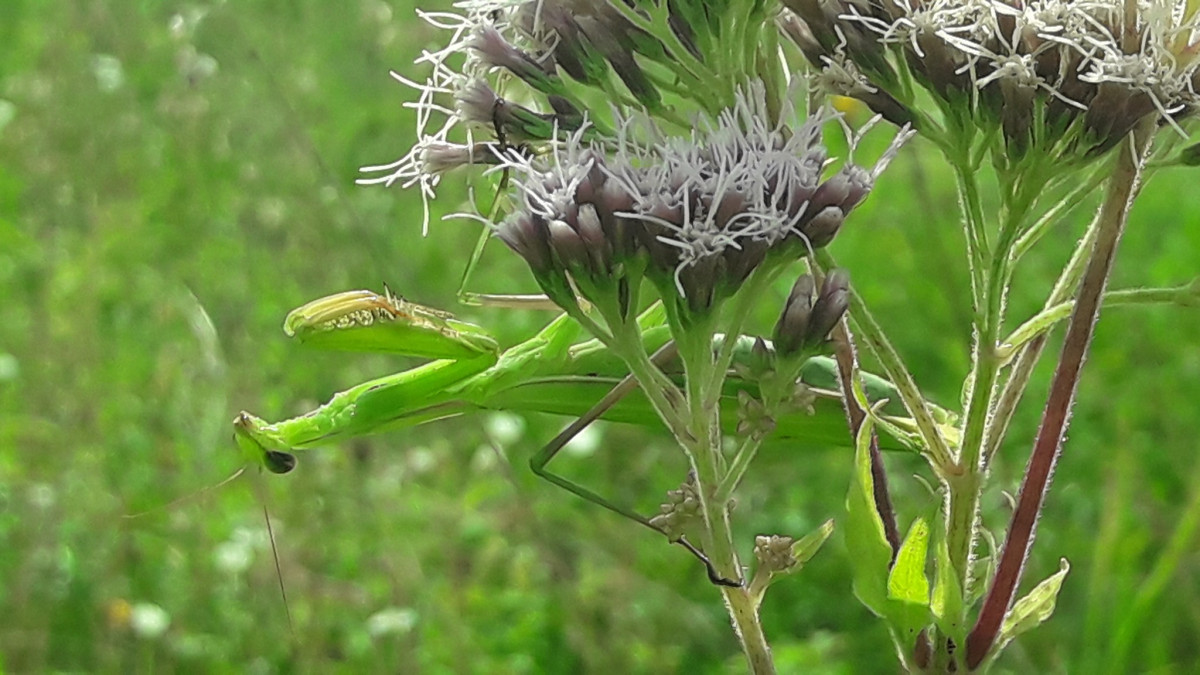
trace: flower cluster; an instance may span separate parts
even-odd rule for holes
[[[399,161],[362,169],[370,175],[359,183],[419,185],[427,204],[445,172],[459,166],[492,162],[496,152],[516,143],[558,141],[587,124],[594,134],[606,135],[614,130],[607,117],[611,105],[640,109],[685,128],[695,112],[712,114],[733,104],[736,92],[754,78],[761,50],[773,48],[762,36],[776,31],[766,4],[753,0],[713,3],[702,0],[673,0],[669,2],[619,2],[576,0],[464,0],[455,5],[458,12],[420,13],[431,25],[451,32],[444,48],[424,53],[416,62],[432,68],[423,84],[393,73],[393,77],[419,91],[419,99],[409,106],[417,110],[417,144]],[[734,24],[740,24],[736,35],[723,34]],[[475,142],[480,133],[496,140]]]
[[[497,235],[526,260],[549,295],[558,299],[568,286],[561,278],[569,275],[585,298],[597,302],[588,291],[607,292],[615,282],[635,283],[642,270],[663,296],[684,299],[686,310],[703,311],[732,294],[766,260],[793,260],[832,241],[848,213],[866,198],[877,176],[907,134],[902,134],[871,170],[849,163],[826,177],[829,159],[820,141],[821,127],[833,117],[826,112],[787,127],[767,124],[761,87],[753,94],[739,96],[737,105],[710,124],[701,123],[687,136],[664,137],[648,118],[625,118],[615,143],[584,142],[582,131],[559,145],[546,161],[512,150],[505,156],[521,193],[519,208],[497,227]]]
[[[784,0],[794,15],[789,32],[820,71],[823,82],[836,92],[858,98],[893,121],[917,120],[922,132],[935,132],[921,124],[913,93],[905,84],[913,78],[935,96],[944,110],[971,110],[971,118],[958,122],[1001,129],[1007,154],[1020,156],[1032,148],[1055,149],[1066,156],[1093,157],[1116,145],[1146,115],[1155,115],[1165,124],[1176,126],[1200,107],[1200,29],[1197,6],[1184,0],[956,0],[865,2],[858,0]]]
[[[844,269],[834,269],[824,278],[821,288],[814,299],[815,281],[811,275],[801,275],[794,284],[774,330],[773,339],[775,349],[782,355],[813,352],[824,346],[831,331],[847,310],[849,303],[849,274]]]

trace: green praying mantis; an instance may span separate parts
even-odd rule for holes
[[[546,469],[549,463],[570,438],[596,419],[647,426],[659,423],[650,403],[627,375],[623,363],[595,339],[583,339],[581,327],[563,314],[529,339],[505,349],[482,327],[455,319],[452,315],[407,301],[387,290],[382,294],[361,290],[341,293],[315,300],[288,314],[283,331],[307,347],[356,351],[385,352],[434,359],[427,364],[357,385],[334,395],[327,403],[304,415],[272,424],[243,411],[234,421],[236,440],[247,460],[274,473],[285,473],[295,466],[294,452],[342,442],[358,436],[419,425],[482,410],[536,411],[575,417],[575,421],[529,460],[533,473],[585,499],[658,531],[646,518]],[[833,358],[817,356],[803,365],[790,413],[773,421],[775,439],[798,448],[851,446],[842,406],[837,367]],[[757,394],[757,383],[747,375],[757,350],[772,349],[768,341],[739,335],[732,370],[721,399],[723,432],[736,435],[740,421],[740,402]],[[862,386],[871,401],[891,401],[877,412],[895,434],[881,438],[883,448],[903,449],[908,422],[893,385],[881,378],[863,373]],[[668,376],[682,377],[679,366],[672,363],[672,345],[662,308],[655,304],[640,314],[639,325],[647,351]]]

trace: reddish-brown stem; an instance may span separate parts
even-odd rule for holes
[[[858,403],[852,388],[852,375],[857,365],[857,357],[854,342],[844,319],[837,324],[832,334],[844,405],[851,437],[855,439],[867,415]],[[892,550],[893,563],[902,544],[887,482],[887,478],[879,445],[877,433],[872,430],[869,449],[875,506],[884,526],[885,535]]]
[[[1011,605],[1036,531],[1036,526],[1062,445],[1082,368],[1099,314],[1100,302],[1135,192],[1145,145],[1142,133],[1123,145],[1099,215],[1100,221],[1098,236],[1081,283],[1075,309],[1070,319],[1060,358],[1051,383],[1050,391],[996,573],[983,604],[978,620],[968,636],[966,654],[968,667],[973,669],[981,664],[994,643],[1006,613]]]

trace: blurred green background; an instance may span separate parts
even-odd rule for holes
[[[262,0],[202,2],[4,0],[0,5],[0,672],[158,671],[488,673],[735,673],[744,668],[722,608],[700,567],[681,549],[530,477],[524,463],[566,420],[484,414],[302,455],[294,474],[210,489],[240,466],[228,423],[243,408],[273,420],[303,412],[345,386],[411,365],[402,359],[307,352],[285,340],[279,328],[288,309],[321,295],[346,289],[391,287],[422,303],[452,310],[463,264],[479,230],[463,221],[439,223],[422,239],[419,200],[412,191],[354,187],[358,166],[392,161],[412,144],[411,93],[387,77],[440,39],[405,2]],[[1200,313],[1188,307],[1113,310],[1101,322],[1069,438],[1026,577],[1026,589],[1068,557],[1072,565],[1055,618],[1010,648],[1000,666],[1005,672],[1195,672],[1200,662],[1200,462],[1195,461],[1200,427]],[[904,152],[834,246],[932,398],[954,407],[968,356],[965,274],[950,182],[930,149],[915,141]],[[844,545],[837,537],[802,573],[771,588],[763,618],[782,673],[895,673],[895,659],[881,625],[851,597]],[[762,452],[738,497],[738,530],[802,535],[839,512],[848,482],[848,451],[798,452],[777,445]],[[1175,284],[1195,276],[1200,227],[1195,172],[1158,175],[1135,210],[1118,265],[1116,286]],[[604,425],[562,460],[563,471],[647,512],[683,477],[684,464],[662,434]],[[1029,446],[1048,375],[1043,368],[993,472],[997,488],[985,497],[985,521],[1000,532]],[[1079,233],[1079,220],[1022,266],[1011,316],[1028,315]],[[528,292],[533,284],[513,257],[494,246],[470,290]],[[494,329],[506,345],[530,335],[549,315],[496,309],[463,309],[459,314]],[[904,521],[933,504],[908,457],[888,458]],[[271,514],[294,630],[282,603],[263,516],[264,501]],[[462,206],[448,191],[439,213]],[[764,325],[785,294],[763,306]]]

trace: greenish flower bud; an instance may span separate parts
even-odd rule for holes
[[[787,572],[799,563],[792,552],[793,545],[797,542],[794,538],[781,535],[759,536],[755,538],[754,554],[762,572],[773,574]]]
[[[675,541],[687,534],[689,529],[699,524],[702,518],[702,506],[696,486],[694,473],[689,472],[687,479],[677,489],[668,492],[666,500],[660,507],[660,513],[650,519],[650,524],[664,533],[670,540]]]
[[[763,402],[759,400],[746,391],[738,391],[738,423],[736,427],[736,433],[740,436],[748,436],[756,438],[762,438],[770,434],[776,427],[776,421],[770,414]]]

